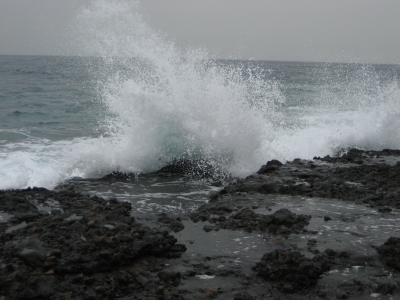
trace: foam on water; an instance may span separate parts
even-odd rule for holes
[[[99,0],[93,2],[78,15],[71,29],[74,36],[70,44],[82,46],[82,54],[103,57],[102,63],[97,66],[89,66],[97,83],[98,106],[106,106],[108,113],[102,117],[102,136],[55,141],[29,136],[21,141],[0,141],[0,188],[20,188],[30,186],[43,186],[51,188],[60,182],[74,176],[96,177],[115,170],[140,173],[155,171],[167,162],[177,158],[197,159],[213,165],[221,178],[227,175],[245,176],[255,171],[268,160],[276,158],[284,161],[298,157],[305,158],[321,155],[333,154],[337,148],[351,146],[373,149],[400,148],[400,90],[398,77],[383,78],[371,67],[360,66],[348,74],[338,74],[336,81],[323,73],[331,70],[329,64],[313,77],[328,81],[312,87],[317,90],[317,102],[296,104],[302,109],[287,109],[281,81],[269,79],[267,69],[236,62],[228,66],[211,59],[204,49],[181,50],[160,33],[151,29],[142,19],[138,11],[138,4],[127,1],[113,1]]]
[[[275,137],[270,146],[275,156],[284,159],[291,159],[298,157],[310,159],[315,156],[333,154],[340,148],[347,147],[356,147],[374,150],[380,150],[385,148],[400,149],[400,89],[398,76],[393,75],[388,78],[382,78],[372,66],[364,65],[354,66],[355,70],[351,74],[343,75],[338,79],[321,86],[318,91],[318,102],[310,106],[303,106],[294,117],[299,125],[294,127],[284,125],[276,128]],[[324,76],[324,74],[317,74],[314,76]],[[294,115],[289,112],[289,118]],[[327,64],[326,68],[333,67]]]

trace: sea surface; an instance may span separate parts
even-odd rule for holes
[[[137,181],[174,160],[183,158],[202,162],[214,168],[214,180],[246,176],[256,171],[269,160],[276,159],[283,161],[299,158],[310,159],[316,156],[333,155],[342,148],[355,147],[367,149],[400,148],[400,66],[362,64],[226,60],[215,59],[204,49],[182,50],[161,33],[150,28],[131,4],[95,0],[92,5],[80,12],[72,26],[74,35],[71,45],[78,43],[83,44],[86,52],[79,56],[0,56],[0,189],[13,189],[39,186],[51,189],[72,178],[98,178],[115,171],[134,173]],[[119,195],[158,194],[160,198],[179,192],[203,199],[209,191],[215,189],[207,180],[188,178],[163,179],[164,185],[157,176],[148,175],[139,194],[139,186],[123,188]],[[119,194],[110,188],[92,186],[85,189],[90,192],[101,191],[105,195]],[[160,186],[168,186],[167,191],[159,191]]]

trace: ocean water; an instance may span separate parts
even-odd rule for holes
[[[386,65],[226,60],[213,59],[205,49],[182,50],[160,32],[149,27],[137,11],[137,4],[109,1],[94,1],[90,6],[82,10],[71,25],[71,45],[83,45],[82,55],[73,57],[39,56],[0,56],[0,190],[38,186],[52,188],[72,178],[97,178],[114,171],[131,172],[138,176],[155,171],[174,159],[185,158],[203,162],[214,166],[215,178],[244,177],[256,171],[270,159],[289,160],[299,157],[309,159],[315,156],[331,155],[344,146],[368,149],[400,148],[400,65]],[[211,189],[205,182],[201,189]],[[184,182],[195,182],[185,178]]]

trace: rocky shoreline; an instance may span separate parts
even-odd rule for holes
[[[274,160],[261,167],[257,173],[229,184],[210,196],[209,201],[190,213],[176,214],[160,214],[151,218],[139,219],[129,203],[75,192],[71,186],[61,186],[55,191],[38,188],[20,190],[0,191],[0,299],[274,299],[395,299],[400,296],[400,234],[398,225],[400,218],[400,150],[366,151],[351,149],[334,157],[316,157],[312,160],[297,159],[284,163]],[[126,180],[121,174],[110,174],[105,180]],[[165,168],[163,172],[175,172],[175,168]]]

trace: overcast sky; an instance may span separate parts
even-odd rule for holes
[[[140,9],[144,19],[153,29],[161,32],[181,47],[206,47],[215,57],[228,58],[298,61],[340,61],[359,62],[400,63],[400,0],[141,0]],[[0,0],[0,54],[19,54],[52,55],[74,54],[72,49],[65,50],[65,45],[68,41],[68,27],[83,5],[90,3],[90,0]]]

